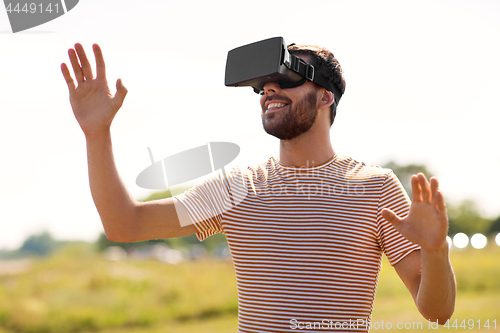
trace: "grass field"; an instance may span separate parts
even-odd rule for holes
[[[101,255],[89,249],[87,244],[67,248],[48,258],[33,260],[26,271],[0,275],[0,333],[67,333],[71,332],[128,333],[192,332],[215,333],[233,333],[237,331],[237,304],[235,275],[231,262],[211,260],[195,261],[174,265],[151,261],[126,261],[110,262],[103,259]],[[457,306],[449,328],[432,329],[417,311],[410,295],[386,260],[382,268],[372,321],[372,332],[389,329],[398,330],[396,326],[400,323],[401,331],[434,331],[500,332],[500,249],[497,245],[481,250],[452,251],[451,258],[457,278],[458,291]],[[483,327],[488,319],[490,328]]]
[[[395,272],[385,260],[379,282],[379,286],[374,306],[372,323],[390,322],[394,326],[400,323],[409,327],[414,323],[422,323],[421,329],[401,329],[405,331],[433,332],[440,331],[455,332],[459,331],[476,332],[500,332],[500,249],[496,245],[480,250],[468,249],[463,251],[459,250],[452,251],[450,256],[457,280],[457,300],[454,314],[449,324],[449,328],[441,326],[437,329],[430,328],[428,323],[418,312],[409,293]],[[484,326],[489,319],[490,329]],[[372,327],[373,332],[383,330]],[[497,325],[495,330],[493,320],[496,320]],[[478,324],[481,324],[481,329],[478,329]]]

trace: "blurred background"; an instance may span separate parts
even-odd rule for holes
[[[498,42],[500,3],[496,1],[338,1],[246,3],[234,1],[149,1],[145,3],[113,0],[80,1],[74,9],[53,21],[13,35],[6,12],[0,9],[0,153],[0,332],[236,332],[237,306],[234,271],[223,235],[213,236],[201,243],[194,237],[129,244],[117,244],[107,241],[89,191],[84,137],[71,111],[66,84],[59,70],[61,62],[68,62],[67,50],[77,42],[83,43],[93,64],[91,43],[100,43],[107,65],[110,87],[120,77],[130,92],[112,127],[115,156],[121,176],[132,194],[139,200],[152,200],[184,191],[191,183],[159,193],[137,187],[135,177],[151,163],[147,148],[151,147],[156,160],[212,141],[237,142],[242,151],[233,164],[254,165],[278,154],[278,141],[261,130],[259,98],[250,88],[228,88],[223,85],[226,54],[230,49],[265,38],[283,36],[286,42],[315,44],[329,48],[336,56],[344,69],[347,85],[331,133],[334,150],[367,163],[391,167],[409,189],[409,175],[420,171],[438,178],[447,202],[450,224],[449,241],[459,292],[452,330],[499,331],[500,311],[497,304],[500,294],[500,167],[499,134],[500,48]],[[372,321],[423,322],[410,296],[388,263],[384,262]]]

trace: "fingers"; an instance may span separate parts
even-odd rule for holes
[[[427,180],[425,175],[422,173],[418,173],[417,175],[413,175],[411,179],[412,193],[412,200],[417,202],[424,201],[429,203],[433,202],[434,191],[432,190],[431,186]]]
[[[430,179],[430,183],[431,191],[434,197],[435,194],[438,190],[439,184],[437,179],[433,177],[431,178]]]
[[[67,84],[70,91],[74,90],[76,87],[70,73],[68,68],[66,64],[64,63],[62,64],[61,65],[61,70]]]
[[[121,106],[125,97],[128,92],[128,91],[124,85],[123,84],[121,79],[118,79],[116,83],[116,87],[117,91],[114,97],[116,99],[116,103],[117,103],[119,107]]]
[[[76,82],[81,83],[89,79],[93,79],[93,75],[91,66],[84,49],[80,43],[76,43],[74,49],[69,49],[68,53],[73,70],[75,74]],[[96,73],[98,78],[106,78],[105,62],[103,57],[102,52],[98,44],[94,44],[93,49],[96,61]],[[67,84],[69,83],[68,79],[69,77],[65,76]],[[64,69],[62,68],[64,74]]]
[[[96,63],[96,74],[97,78],[101,78],[105,79],[106,77],[105,64],[101,49],[100,48],[98,44],[93,44],[93,49],[95,57]]]
[[[116,87],[117,91],[116,95],[119,95],[125,97],[125,96],[128,92],[127,88],[124,86],[121,79],[118,79],[116,83]]]
[[[439,191],[439,184],[437,179],[435,178],[431,178],[431,184],[432,198],[432,202],[435,207],[440,213],[440,214],[445,213],[446,213],[446,207],[443,194]]]
[[[435,208],[438,209],[437,204],[437,199],[438,187],[438,182],[436,178],[432,178],[430,179],[431,197],[431,201]]]
[[[413,201],[424,201],[429,203],[433,205],[435,209],[439,211],[440,214],[446,214],[446,206],[444,201],[444,197],[439,190],[439,184],[438,180],[434,177],[430,178],[430,184],[423,173],[419,173],[418,175],[413,175],[411,180]]]
[[[389,209],[384,208],[381,213],[382,217],[388,221],[390,223],[391,223],[399,232],[402,219]]]
[[[93,79],[93,76],[91,66],[89,62],[83,47],[81,44],[77,43],[75,46],[76,54],[77,52],[81,65],[81,69],[85,78],[88,79]]]
[[[412,195],[412,201],[418,201],[416,202],[422,201],[422,193],[417,175],[412,175],[411,179]]]
[[[436,205],[437,209],[441,215],[445,216],[446,214],[446,207],[444,199],[444,197],[440,191],[437,191],[436,194]]]
[[[431,189],[426,177],[423,173],[418,173],[417,177],[418,177],[419,184],[422,192],[422,200],[427,202],[430,203],[432,198]]]
[[[82,83],[84,80],[84,75],[80,66],[76,53],[74,49],[70,49],[69,48],[68,53],[73,70],[75,74],[75,77],[78,83]]]

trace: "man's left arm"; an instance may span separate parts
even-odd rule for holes
[[[421,246],[421,250],[412,252],[394,266],[397,272],[411,293],[420,312],[426,319],[443,324],[452,316],[454,310],[456,290],[454,274],[450,263],[448,245],[446,239],[448,231],[448,219],[442,193],[438,190],[438,180],[432,177],[429,184],[424,174],[413,175],[411,182],[412,188],[412,200],[409,213],[406,217],[401,218],[388,209],[382,210],[382,216],[394,226],[406,239]]]

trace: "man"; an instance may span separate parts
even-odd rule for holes
[[[86,137],[91,191],[108,239],[115,241],[126,242],[185,236],[196,233],[201,240],[220,231],[227,236],[237,274],[239,307],[239,332],[286,332],[296,329],[355,332],[368,332],[382,254],[385,253],[413,297],[418,309],[426,319],[443,324],[452,316],[455,300],[455,280],[449,260],[446,238],[448,223],[444,201],[436,179],[427,180],[423,174],[413,175],[412,180],[412,204],[391,170],[367,165],[335,153],[328,134],[335,115],[336,100],[334,92],[309,81],[292,88],[282,88],[276,81],[264,84],[261,100],[263,126],[266,132],[280,139],[279,159],[271,158],[264,164],[244,169],[236,168],[230,172],[228,188],[223,178],[217,175],[175,198],[143,203],[132,198],[120,179],[113,158],[110,128],[113,119],[128,92],[119,79],[116,84],[117,92],[112,96],[107,84],[103,57],[98,44],[93,46],[96,62],[96,78],[81,44],[76,44],[69,54],[77,85],[64,63],[61,68],[70,92],[70,101],[75,115]],[[295,45],[289,48],[291,53],[316,66],[343,93],[345,86],[340,66],[330,51],[315,47]],[[239,195],[236,206],[228,203]]]

